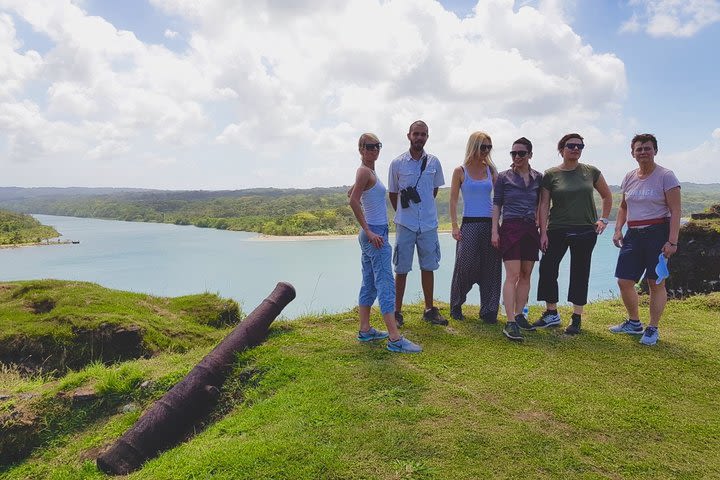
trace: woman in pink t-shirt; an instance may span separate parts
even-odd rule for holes
[[[672,171],[655,163],[655,157],[658,151],[657,140],[652,134],[640,134],[632,138],[631,153],[640,166],[626,175],[621,185],[623,196],[618,212],[613,242],[620,250],[615,274],[628,317],[622,324],[610,327],[610,332],[641,335],[640,344],[655,345],[659,339],[658,325],[667,300],[664,275],[659,278],[655,268],[660,263],[658,271],[666,270],[666,262],[677,250],[681,210],[680,183]],[[639,319],[639,301],[635,286],[644,273],[647,280],[650,294],[649,323],[645,330]],[[622,228],[627,222],[628,228],[623,237]]]

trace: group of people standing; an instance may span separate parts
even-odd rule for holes
[[[449,209],[457,252],[450,291],[450,318],[464,321],[462,307],[475,283],[480,289],[480,319],[487,324],[497,324],[501,297],[507,318],[502,333],[511,340],[523,341],[523,332],[560,325],[558,284],[559,266],[568,249],[571,253],[568,299],[574,310],[565,334],[580,334],[583,309],[587,301],[592,252],[599,236],[606,229],[612,204],[612,193],[599,169],[579,161],[585,146],[583,137],[573,132],[562,137],[556,146],[562,163],[541,173],[530,167],[534,146],[525,136],[514,141],[510,149],[511,168],[500,173],[492,160],[493,141],[487,133],[478,131],[469,135],[463,164],[453,171]],[[415,249],[418,255],[425,308],[423,319],[438,326],[449,323],[433,303],[434,271],[439,268],[440,252],[435,196],[445,180],[439,159],[424,150],[430,132],[424,121],[412,122],[407,135],[411,147],[390,163],[387,189],[376,175],[374,166],[383,145],[375,134],[364,133],[357,144],[362,161],[349,194],[350,205],[360,225],[359,241],[362,253],[362,284],[359,297],[360,330],[357,339],[364,342],[387,338],[389,351],[405,353],[421,352],[422,348],[399,333],[405,321],[402,310],[407,274],[411,271]],[[673,172],[654,163],[658,142],[652,134],[635,135],[631,143],[631,154],[640,167],[629,172],[621,184],[622,196],[612,242],[621,249],[615,273],[628,318],[611,328],[610,332],[642,335],[640,343],[653,346],[659,338],[658,325],[667,297],[664,282],[667,258],[676,253],[680,220],[680,185]],[[546,309],[538,320],[531,324],[524,311],[528,302],[531,274],[541,252],[537,300],[545,303]],[[639,318],[638,296],[634,286],[645,274],[650,290],[650,322],[645,329]],[[387,331],[377,330],[370,325],[370,308],[377,297]],[[386,191],[395,212],[396,242],[394,249],[389,245]],[[597,191],[602,199],[601,215],[598,219],[593,192]],[[462,197],[463,217],[458,224],[458,202]],[[621,231],[627,222],[627,233]]]

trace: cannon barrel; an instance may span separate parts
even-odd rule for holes
[[[188,373],[186,377],[152,405],[142,417],[107,450],[97,458],[97,466],[105,473],[116,475],[126,475],[137,469],[147,460],[155,457],[158,453],[175,445],[184,439],[195,424],[210,411],[218,399],[221,387],[235,362],[237,353],[249,347],[260,344],[267,335],[270,324],[295,297],[295,289],[290,283],[280,282],[266,299]]]

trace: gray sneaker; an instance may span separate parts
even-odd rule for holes
[[[362,342],[366,342],[384,339],[389,337],[388,332],[376,330],[373,326],[367,332],[359,331],[357,337],[358,341]]]
[[[440,313],[438,308],[433,306],[425,311],[423,315],[423,319],[429,322],[434,325],[444,325],[442,326],[448,325],[448,320],[443,317]]]
[[[398,340],[392,341],[388,341],[387,346],[387,350],[397,353],[421,353],[423,348],[402,336]]]
[[[508,339],[516,341],[523,341],[524,338],[516,322],[507,322],[503,329],[503,333]]]
[[[628,319],[620,324],[610,327],[609,330],[613,333],[624,334],[639,335],[643,334],[644,329],[642,323],[638,321],[632,321]]]
[[[551,313],[546,310],[542,315],[541,318],[534,322],[533,326],[537,328],[543,328],[552,327],[560,325],[561,321],[561,316],[557,313]]]

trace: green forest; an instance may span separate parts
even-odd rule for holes
[[[8,245],[30,243],[38,243],[44,240],[60,236],[54,228],[43,225],[34,218],[29,215],[0,210],[0,245]]]
[[[357,223],[348,204],[347,186],[328,188],[298,189],[276,189],[272,188],[229,191],[171,191],[151,190],[137,191],[101,189],[101,193],[93,194],[93,189],[67,192],[62,189],[46,189],[39,193],[31,189],[13,189],[12,194],[0,190],[0,207],[17,212],[132,221],[166,223],[229,230],[255,232],[268,235],[315,235],[354,234],[358,231]],[[682,183],[682,204],[684,217],[704,210],[713,204],[720,203],[720,184],[702,184]],[[441,188],[436,199],[441,229],[450,229],[449,206],[449,188]],[[613,208],[610,218],[614,219],[620,198],[619,187],[611,187],[614,197]],[[389,219],[394,216],[388,200]],[[598,197],[595,204],[601,205]]]

